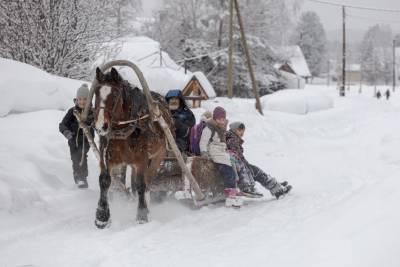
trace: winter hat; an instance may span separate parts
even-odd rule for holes
[[[87,84],[85,83],[81,85],[78,89],[76,94],[76,98],[87,98],[89,94],[89,89]]]
[[[234,122],[229,125],[230,129],[230,130],[234,131],[238,129],[242,129],[241,130],[245,129],[245,127],[244,123],[240,122]]]
[[[201,120],[206,122],[207,121],[212,118],[213,115],[212,114],[210,111],[206,111],[202,114],[201,119]]]
[[[214,120],[219,119],[226,118],[226,113],[225,109],[219,106],[215,108],[213,112],[213,118]]]

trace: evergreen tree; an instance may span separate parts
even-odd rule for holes
[[[323,67],[326,63],[325,57],[326,53],[326,47],[327,43],[325,31],[318,15],[315,12],[309,11],[302,14],[299,21],[294,33],[292,42],[296,44],[301,48],[307,62],[312,75],[317,76],[320,74]]]
[[[392,75],[391,69],[392,59],[392,36],[390,28],[387,26],[380,25],[376,25],[369,28],[364,36],[360,49],[361,51],[361,68],[363,79],[365,79],[368,83],[372,84],[383,83],[387,84],[391,81]]]

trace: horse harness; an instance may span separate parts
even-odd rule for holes
[[[123,121],[114,121],[112,117],[116,110],[118,102],[124,99],[121,95],[121,92],[125,89],[123,88],[120,90],[118,90],[118,93],[116,101],[115,101],[112,109],[111,116],[110,130],[107,136],[108,141],[109,140],[125,140],[130,136],[138,129],[143,129],[142,127],[138,125],[138,121],[139,122],[150,117],[150,115],[148,114],[143,115],[136,119],[127,120]],[[114,126],[122,126],[120,125],[124,125],[124,127],[120,129],[114,129]],[[99,107],[99,109],[103,109],[106,107]],[[130,115],[133,116],[132,111],[130,111]],[[133,103],[133,99],[131,99],[130,103]]]

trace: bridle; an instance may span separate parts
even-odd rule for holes
[[[109,130],[106,136],[108,140],[109,139],[115,139],[122,140],[126,139],[139,127],[137,123],[142,120],[150,117],[149,113],[144,115],[136,119],[127,120],[121,121],[116,121],[113,119],[113,115],[114,116],[119,103],[122,99],[123,102],[122,95],[121,97],[123,88],[118,88],[118,94],[114,94],[114,97],[116,97],[116,101],[115,99],[110,115]],[[124,127],[120,129],[114,129],[114,126],[120,126],[123,125]],[[106,107],[100,107],[98,108],[99,112],[102,108],[105,112]]]

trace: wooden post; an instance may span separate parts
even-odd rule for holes
[[[396,80],[396,59],[395,44],[395,40],[393,40],[393,72],[392,76],[393,84],[392,92],[395,92]]]
[[[184,63],[184,73],[187,74],[187,61],[185,58]]]
[[[229,0],[230,4],[230,15],[229,20],[230,18],[229,27],[229,52],[228,71],[228,80],[227,85],[228,97],[231,98],[233,97],[233,47],[234,49],[233,38],[233,0]]]
[[[99,149],[94,141],[94,139],[90,132],[89,127],[84,123],[83,123],[79,114],[77,111],[74,111],[73,114],[76,118],[79,124],[88,140],[89,144],[93,151],[97,160],[101,161]]]
[[[342,84],[340,88],[340,96],[345,96],[346,75],[345,66],[346,68],[346,43],[345,24],[345,6],[342,6],[342,19],[343,27],[342,31],[343,37],[342,57]]]
[[[328,58],[328,62],[326,63],[328,63],[327,70],[327,85],[329,88],[330,84],[330,61]]]
[[[257,83],[254,73],[252,65],[252,63],[249,50],[247,43],[245,32],[242,19],[240,12],[240,8],[237,0],[233,0],[237,15],[241,36],[242,44],[245,51],[245,54],[247,59],[247,63],[252,84],[253,92],[255,96],[256,100],[256,108],[259,112],[262,116],[264,114],[263,113],[260,101]]]

